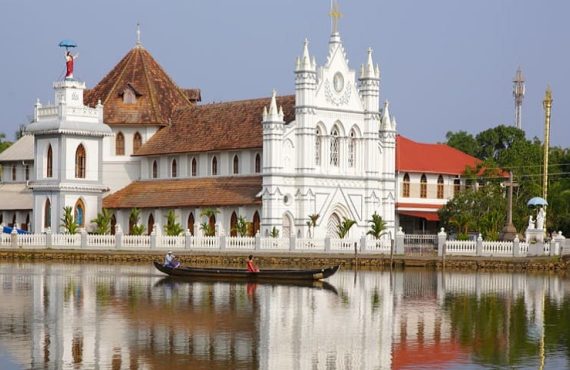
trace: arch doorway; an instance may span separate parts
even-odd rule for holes
[[[341,220],[337,213],[333,213],[330,217],[327,224],[327,236],[331,238],[338,238],[338,230],[341,223]]]
[[[292,234],[293,228],[293,222],[291,216],[288,214],[284,214],[283,217],[283,227],[282,231],[283,233],[282,237],[286,238],[290,238]]]

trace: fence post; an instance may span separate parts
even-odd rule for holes
[[[226,235],[222,233],[218,238],[219,240],[220,250],[225,250],[227,246],[227,239]]]
[[[258,230],[255,236],[255,250],[261,250],[261,238],[259,230]]]
[[[567,239],[563,236],[562,231],[557,232],[559,233],[552,239],[555,241],[555,246],[556,250],[555,251],[555,255],[561,255],[563,254],[563,250],[562,250],[565,243],[565,239]],[[551,246],[551,250],[552,252],[552,248]]]
[[[121,227],[119,223],[115,227],[115,245],[116,249],[121,249],[123,246],[123,232]]]
[[[400,226],[397,231],[395,240],[396,240],[395,250],[395,254],[403,255],[405,252],[404,246],[405,234],[403,231],[402,227]]]
[[[437,235],[438,245],[438,256],[441,257],[445,255],[445,245],[447,238],[447,234],[444,229],[443,227],[442,227]]]
[[[367,250],[367,242],[366,235],[363,234],[360,239],[360,248],[361,252],[366,252]],[[379,238],[378,240],[380,240]]]
[[[46,247],[48,248],[52,248],[53,246],[53,235],[51,229],[51,227],[48,227],[46,230]]]
[[[476,256],[482,256],[482,251],[483,243],[482,236],[483,235],[479,234],[476,241]]]
[[[150,248],[152,249],[156,249],[157,247],[158,236],[157,233],[157,227],[156,222],[153,226],[153,229],[150,235]]]
[[[331,250],[331,239],[328,235],[324,240],[324,251],[327,252]]]
[[[81,244],[80,248],[85,249],[87,248],[87,233],[85,228],[80,228],[80,233],[81,239],[80,237]]]
[[[296,237],[294,236],[290,236],[289,238],[290,248],[288,248],[292,251],[294,251],[296,248]]]
[[[189,229],[187,228],[184,233],[185,241],[185,249],[191,249],[192,238],[192,234],[191,234]]]
[[[18,246],[18,239],[17,228],[17,224],[13,224],[12,230],[10,236],[11,234],[11,247],[13,248],[17,248]]]
[[[520,240],[518,234],[516,234],[515,238],[513,241],[513,257],[520,257]]]

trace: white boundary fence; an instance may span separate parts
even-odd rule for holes
[[[526,243],[516,239],[512,242],[500,241],[483,241],[480,235],[476,240],[465,241],[447,240],[447,235],[443,230],[436,235],[412,235],[406,236],[400,228],[393,240],[385,234],[380,240],[364,236],[359,239],[347,239],[280,238],[250,237],[217,236],[205,237],[192,236],[187,230],[183,236],[147,235],[138,236],[130,235],[123,235],[120,229],[116,235],[89,235],[83,230],[78,234],[51,234],[50,232],[42,234],[0,234],[0,248],[44,249],[48,248],[63,249],[148,250],[234,250],[253,251],[257,250],[281,252],[290,251],[325,253],[342,253],[353,254],[364,253],[371,254],[418,255],[413,251],[405,249],[406,242],[419,245],[426,245],[436,251],[439,256],[474,256],[497,257],[553,256],[570,252],[570,244],[560,232],[548,243]]]

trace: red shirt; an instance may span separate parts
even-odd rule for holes
[[[259,270],[254,264],[252,260],[248,260],[247,263],[247,271],[252,272],[259,272]]]

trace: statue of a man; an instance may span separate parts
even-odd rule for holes
[[[546,214],[546,213],[543,207],[541,207],[538,213],[536,221],[536,228],[542,230],[544,227],[544,222]]]
[[[534,220],[532,215],[530,215],[529,218],[529,220],[527,228],[528,229],[530,230],[535,229],[535,220]]]
[[[70,51],[66,51],[65,55],[66,63],[66,71],[65,78],[68,79],[73,79],[74,61],[77,57],[78,59],[79,54],[73,55],[72,55]]]

